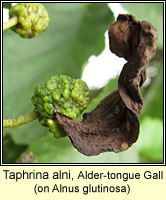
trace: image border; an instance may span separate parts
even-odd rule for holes
[[[147,1],[143,2],[141,1],[140,3],[162,3],[163,5],[163,87],[163,136],[163,163],[24,163],[26,164],[18,163],[3,163],[3,125],[2,127],[3,121],[3,32],[2,30],[1,32],[1,158],[0,165],[3,166],[165,166],[165,150],[165,101],[165,1]],[[120,1],[110,2],[112,1],[101,1],[103,2],[97,1],[63,1],[63,3],[112,3],[124,3],[125,2]],[[2,3],[6,1],[2,1],[1,2],[1,31],[2,29],[3,23],[3,8]],[[39,1],[36,3],[62,3],[62,1]],[[137,1],[125,1],[126,4],[127,3],[138,3]],[[8,2],[15,3],[19,3],[16,1],[7,1]],[[33,3],[35,3],[34,0]]]

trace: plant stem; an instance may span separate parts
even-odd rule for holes
[[[36,119],[37,119],[37,115],[35,110],[33,110],[33,111],[29,113],[26,115],[19,116],[18,118],[14,119],[4,119],[3,122],[3,128],[14,127],[22,125],[30,122]]]
[[[10,21],[3,23],[3,31],[4,31],[12,27],[13,26],[15,26],[18,22],[18,17],[14,16],[16,17],[14,17],[8,20]]]

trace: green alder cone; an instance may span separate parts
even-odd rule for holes
[[[39,3],[18,3],[9,10],[9,18],[16,16],[18,17],[18,24],[16,24],[13,28],[12,26],[12,30],[19,34],[21,37],[26,38],[32,38],[37,36],[41,33],[45,31],[45,30],[48,26],[50,20],[48,15],[47,11],[43,5]]]
[[[61,135],[56,135],[57,133],[61,131],[58,130],[59,128],[55,121],[55,119],[54,114],[57,112],[67,117],[75,119],[86,109],[89,102],[89,91],[88,87],[86,83],[80,79],[74,79],[69,77],[65,75],[60,75],[52,77],[47,83],[45,83],[39,84],[34,90],[34,96],[32,96],[32,104],[34,105],[39,116],[38,118],[40,122],[43,126],[49,127],[50,132],[52,132],[55,134],[55,137],[61,137],[65,135],[64,133]]]

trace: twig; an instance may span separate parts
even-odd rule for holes
[[[4,31],[14,26],[18,23],[18,17],[14,16],[16,17],[12,17],[14,18],[8,19],[10,20],[4,23],[3,24],[3,31]]]
[[[3,122],[3,128],[14,127],[22,125],[30,122],[36,119],[37,119],[37,115],[35,110],[33,110],[33,111],[29,113],[26,115],[19,116],[18,118],[14,119],[4,119]]]

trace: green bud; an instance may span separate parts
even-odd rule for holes
[[[28,38],[32,38],[38,36],[38,34],[39,34],[45,31],[45,30],[48,26],[50,20],[48,15],[47,11],[42,4],[38,3],[18,3],[9,10],[9,18],[16,16],[18,17],[18,24],[16,24],[13,28],[12,26],[12,30],[19,34],[21,37]]]
[[[51,119],[48,119],[47,121],[47,125],[49,128],[50,132],[52,132],[53,133],[55,138],[60,138],[66,136],[65,132],[61,129],[59,127],[57,123]]]
[[[47,128],[48,124],[47,123],[48,119],[47,118],[43,118],[40,122],[42,126],[46,126]]]
[[[53,105],[49,103],[44,103],[44,108],[46,112],[50,115],[53,115],[54,111]]]
[[[75,119],[78,117],[87,106],[89,101],[88,92],[88,88],[85,82],[79,79],[73,79],[65,75],[58,75],[60,76],[55,76],[50,79],[47,83],[39,84],[34,90],[34,95],[32,98],[32,102],[37,110],[38,111],[39,119],[40,123],[44,126],[48,126],[50,131],[54,133],[54,135],[57,129],[57,125],[55,121],[55,113],[59,113],[67,117]]]
[[[60,90],[56,90],[52,92],[52,96],[55,101],[59,101],[61,96],[61,94]]]
[[[63,107],[64,109],[71,108],[73,107],[72,103],[68,101],[64,103],[63,102]]]
[[[47,89],[51,91],[56,89],[57,87],[57,85],[55,81],[53,80],[49,80],[46,85],[47,88],[49,88]]]
[[[34,103],[34,106],[37,102],[37,97],[36,96],[32,96],[31,101],[33,105]]]
[[[65,108],[65,113],[64,114],[71,118],[75,119],[77,116],[77,115],[74,111],[73,109],[67,108],[66,110]]]
[[[74,89],[73,89],[71,93],[72,98],[75,100],[77,100],[79,96],[78,90]]]
[[[43,97],[43,101],[46,102],[52,103],[52,96],[51,95],[47,95]]]
[[[68,89],[64,89],[62,93],[62,94],[66,100],[67,99],[69,98],[71,93]]]

